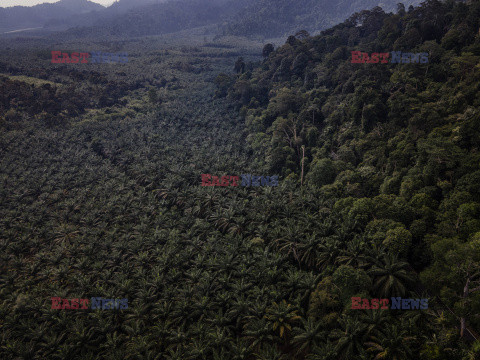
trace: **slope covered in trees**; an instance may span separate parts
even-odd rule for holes
[[[94,2],[86,0],[62,0],[52,4],[45,3],[30,7],[24,6],[18,6],[6,8],[0,7],[0,32],[6,32],[26,28],[41,27],[51,20],[76,16],[86,13],[103,10],[104,7]]]
[[[170,33],[193,28],[210,25],[215,25],[226,20],[240,9],[247,0],[236,1],[228,0],[217,0],[213,1],[199,0],[173,0],[169,1],[157,3],[149,5],[144,5],[133,8],[123,13],[118,13],[115,6],[102,13],[102,17],[93,22],[87,19],[86,22],[89,26],[71,29],[70,33],[74,36],[88,36],[92,37],[105,35],[124,36],[137,36]]]
[[[355,222],[362,240],[374,246],[385,246],[389,253],[398,254],[419,272],[430,294],[436,295],[459,315],[463,332],[466,317],[476,329],[480,329],[480,186],[480,1],[474,1],[467,5],[462,2],[429,0],[408,13],[400,5],[398,13],[389,15],[377,8],[355,14],[345,22],[315,37],[291,36],[285,45],[273,52],[266,51],[266,58],[256,70],[241,73],[229,93],[241,105],[248,131],[249,144],[259,153],[265,154],[262,163],[266,164],[271,172],[279,172],[287,179],[304,184],[305,188],[319,188],[323,198],[331,199],[346,221]],[[394,64],[352,63],[351,51],[386,53],[394,50],[413,53],[429,53],[429,63]]]
[[[312,32],[326,29],[343,21],[355,12],[380,6],[387,12],[392,11],[396,8],[398,0],[388,0],[380,2],[376,0],[335,1],[327,0],[298,0],[294,1],[288,0],[260,0],[252,3],[239,13],[229,23],[226,28],[229,33],[237,35],[262,35],[266,37],[287,36],[302,29]],[[415,0],[407,0],[403,2],[404,6],[416,5],[421,1]]]

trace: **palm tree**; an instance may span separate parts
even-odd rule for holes
[[[47,333],[42,341],[40,341],[40,346],[45,349],[47,353],[45,355],[46,358],[58,350],[60,346],[65,340],[66,334],[64,333],[59,333],[53,332],[51,333]]]
[[[174,349],[170,349],[168,353],[166,355],[166,359],[171,360],[189,360],[194,358],[190,355],[187,355],[187,354],[184,348],[179,346]]]
[[[235,320],[237,329],[241,329],[244,323],[245,323],[249,308],[250,302],[246,299],[244,294],[240,294],[242,295],[233,300],[232,304],[230,305],[230,309],[226,315],[231,317]]]
[[[224,309],[220,308],[217,313],[210,318],[206,320],[208,323],[216,327],[219,327],[229,332],[233,331],[233,317],[229,315],[224,315]]]
[[[378,336],[372,336],[370,341],[364,344],[368,346],[367,351],[376,353],[375,359],[396,360],[410,359],[413,355],[409,345],[415,338],[408,336],[408,331],[404,329],[399,329],[397,325],[389,324],[378,332]]]
[[[231,360],[244,360],[249,359],[250,353],[249,347],[248,346],[245,340],[237,338],[233,341],[230,341],[230,346]]]
[[[287,355],[282,353],[276,345],[272,344],[265,344],[265,345],[261,347],[261,349],[254,354],[256,358],[256,360],[284,360],[288,359]]]
[[[316,264],[319,252],[320,252],[320,246],[325,240],[315,234],[311,234],[313,235],[308,236],[306,240],[302,240],[298,246],[299,255],[301,262],[305,264],[308,268],[312,268]]]
[[[363,345],[367,336],[368,326],[357,319],[344,316],[339,320],[340,329],[336,329],[331,333],[331,337],[336,340],[336,346],[335,348],[341,359],[353,359],[363,352]]]
[[[323,243],[319,245],[319,254],[317,258],[317,266],[321,271],[330,265],[334,265],[337,259],[341,252],[342,244],[335,236],[331,236],[324,239]]]
[[[228,350],[224,347],[216,347],[212,350],[213,354],[213,360],[231,360],[231,355]]]
[[[368,333],[374,332],[382,328],[383,325],[391,320],[389,313],[379,309],[378,310],[362,311],[359,316],[359,320],[368,326]]]
[[[227,329],[221,328],[217,326],[216,327],[210,330],[207,335],[208,338],[211,342],[215,349],[216,348],[220,348],[225,347],[228,345],[229,339],[231,335]]]
[[[288,337],[292,329],[292,325],[302,318],[297,314],[298,310],[297,310],[290,304],[289,304],[284,300],[278,304],[275,301],[270,308],[267,309],[267,313],[265,317],[270,323],[273,331],[276,332],[278,331],[280,337],[288,341]]]
[[[270,328],[265,318],[257,319],[252,319],[245,325],[243,334],[244,334],[246,340],[250,341],[250,350],[258,350],[263,343],[273,342],[273,337],[271,334]]]
[[[393,254],[385,254],[379,259],[368,258],[373,263],[372,267],[366,272],[374,279],[373,289],[378,296],[387,297],[404,296],[407,291],[407,286],[414,284],[414,275],[408,270],[410,269],[409,264],[403,261],[399,260],[397,256]]]
[[[197,359],[197,358],[202,359],[206,359],[208,358],[209,348],[210,345],[208,339],[206,339],[206,334],[205,332],[198,334],[194,334],[196,335],[190,342],[191,351],[190,352],[193,357]]]
[[[319,344],[321,339],[325,339],[326,333],[322,329],[322,323],[313,319],[314,318],[310,318],[306,321],[302,319],[303,328],[295,327],[294,332],[295,336],[293,338],[292,343],[298,347],[297,353],[299,354],[303,352],[308,353],[310,349]]]
[[[55,238],[52,242],[59,244],[65,244],[70,247],[72,241],[76,238],[79,233],[79,231],[74,229],[76,228],[75,227],[65,223],[63,223],[58,226],[58,228],[55,233]]]
[[[353,240],[348,242],[346,248],[337,259],[337,264],[342,265],[347,265],[351,266],[355,268],[361,268],[365,264],[366,260],[365,252],[366,248],[366,243],[361,237],[357,237]]]
[[[299,233],[296,229],[288,227],[286,228],[281,228],[279,227],[275,230],[282,234],[272,242],[277,247],[279,251],[287,255],[292,254],[296,261],[300,262],[300,259],[298,251],[298,247]]]
[[[313,347],[311,353],[307,355],[305,359],[308,360],[338,360],[338,354],[336,350],[335,344],[328,340],[325,342]]]

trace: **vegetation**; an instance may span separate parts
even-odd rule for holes
[[[479,130],[480,72],[480,2],[428,1],[418,8],[387,15],[379,8],[363,12],[313,38],[305,30],[291,36],[280,48],[228,38],[199,40],[192,31],[185,42],[180,35],[119,40],[63,42],[58,49],[58,38],[2,40],[0,96],[0,359],[256,359],[334,360],[367,359],[476,359],[480,350],[475,329],[480,329],[480,185]],[[50,50],[128,51],[129,64],[51,64]],[[201,187],[201,174],[239,174],[280,175],[279,187]],[[351,50],[370,52],[408,51],[430,53],[429,64],[351,64]],[[352,310],[351,297],[376,298],[391,297],[429,298],[429,310]],[[52,310],[50,297],[129,299],[127,310]]]
[[[227,94],[237,102],[245,119],[249,144],[263,157],[256,159],[259,166],[267,166],[270,172],[280,172],[285,179],[300,183],[305,172],[305,193],[320,189],[320,198],[331,203],[345,223],[354,223],[358,230],[359,242],[381,247],[407,261],[420,275],[430,295],[438,297],[445,308],[453,309],[461,321],[451,318],[451,326],[458,325],[464,336],[467,317],[474,328],[480,328],[480,279],[479,268],[480,204],[478,139],[480,94],[479,82],[480,38],[480,3],[426,1],[419,7],[408,11],[400,4],[396,15],[386,14],[379,8],[355,14],[345,22],[315,37],[309,37],[305,31],[289,37],[285,45],[272,52],[269,44],[264,47],[264,60],[256,70],[241,73]],[[394,50],[402,51],[429,52],[429,64],[351,64],[351,51],[388,52]],[[401,295],[410,288],[403,283],[396,285],[394,278],[372,279],[376,296],[392,295],[386,284]],[[296,241],[281,250],[299,258]],[[366,257],[364,250],[356,248],[356,256]],[[318,242],[313,248],[319,252]]]
[[[340,22],[354,13],[366,9],[371,9],[376,6],[380,6],[386,11],[392,11],[396,9],[397,1],[386,0],[381,2],[374,0],[354,0],[347,2],[341,3],[329,0],[299,0],[295,1],[285,0],[260,0],[248,3],[245,8],[240,10],[226,26],[227,33],[238,35],[271,37],[286,36],[293,34],[300,30],[305,29],[311,32],[327,29]],[[411,0],[401,1],[406,6],[417,5],[421,1]]]

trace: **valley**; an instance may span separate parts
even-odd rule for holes
[[[363,10],[316,35],[294,28],[299,23],[321,28],[300,14],[291,23],[282,16],[294,13],[288,1],[282,1],[266,27],[245,34],[244,27],[272,6],[270,0],[246,7],[248,15],[235,24],[208,10],[229,7],[220,0],[195,13],[201,3],[182,9],[172,3],[135,6],[123,0],[110,21],[61,32],[25,32],[0,36],[0,324],[0,360],[32,359],[291,360],[413,360],[471,360],[479,356],[480,300],[480,108],[480,2],[427,1],[418,8],[398,6],[396,14],[377,9]],[[96,54],[97,61],[79,62],[79,54]],[[114,54],[128,54],[128,61],[106,61]],[[385,61],[391,51],[397,61]]]

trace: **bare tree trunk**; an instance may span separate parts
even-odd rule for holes
[[[299,157],[300,153],[298,146],[298,140],[296,126],[296,122],[294,125],[293,131],[294,129],[294,142],[297,149],[297,154]]]
[[[303,182],[304,170],[304,165],[305,151],[305,147],[303,144],[302,149],[303,153],[302,162],[301,179],[301,186],[303,186]]]
[[[464,317],[463,316],[460,320],[460,336],[463,337],[465,328],[466,328],[466,322]],[[463,297],[465,300],[468,296],[469,290],[470,277],[468,277],[464,289],[463,293]]]

